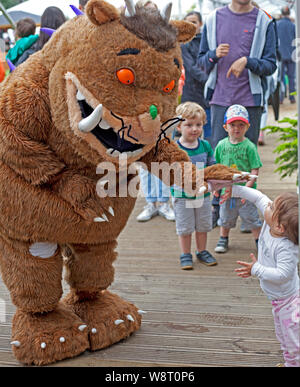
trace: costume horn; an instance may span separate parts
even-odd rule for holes
[[[40,31],[42,31],[47,34],[47,35],[52,36],[52,35],[56,30],[50,28],[46,28],[46,27],[44,28],[40,28]]]
[[[135,5],[133,0],[125,0],[126,6],[125,16],[130,17],[135,15],[136,14]]]
[[[16,68],[16,67],[7,57],[6,60],[11,72],[13,72]]]
[[[163,19],[167,22],[169,22],[170,21],[172,8],[172,4],[171,2],[169,3],[165,6],[161,12],[161,15]]]
[[[80,16],[85,14],[75,6],[74,5],[70,5],[70,6],[76,15],[76,16]]]

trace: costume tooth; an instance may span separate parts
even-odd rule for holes
[[[84,325],[80,325],[78,328],[81,332],[84,331],[85,328],[87,328],[87,325],[83,324]]]
[[[93,130],[99,123],[102,117],[103,104],[99,104],[89,116],[81,120],[78,125],[78,129],[82,132],[87,133]]]
[[[119,320],[115,320],[114,324],[118,326],[119,325],[125,322],[123,321],[125,320],[117,319]]]
[[[77,100],[80,101],[85,100],[85,98],[83,94],[78,90],[76,96]]]
[[[126,316],[129,321],[134,322],[134,318],[129,314]]]

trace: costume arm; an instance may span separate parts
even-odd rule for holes
[[[276,253],[276,268],[264,266],[258,262],[255,263],[252,268],[251,273],[253,276],[257,276],[258,278],[278,284],[282,284],[293,279],[294,274],[297,269],[297,260],[291,250],[289,245],[285,244],[281,244]]]
[[[50,109],[47,91],[43,90],[42,86],[38,89],[35,81],[26,81],[25,79],[21,86],[19,82],[20,77],[16,76],[6,88],[1,97],[0,125],[1,129],[0,134],[0,159],[27,182],[34,185],[40,185],[49,181],[54,176],[63,170],[65,166],[64,164],[49,147],[46,143],[48,134],[47,131],[51,130]]]
[[[243,198],[251,202],[264,214],[264,212],[269,203],[272,202],[267,196],[256,189],[238,185],[234,185],[232,188],[232,197],[238,197]]]
[[[274,23],[270,23],[267,30],[266,36],[266,40],[261,59],[255,58],[247,57],[247,61],[246,68],[248,69],[257,75],[262,76],[266,76],[271,75],[275,72],[277,67],[276,64],[276,36],[274,27]]]

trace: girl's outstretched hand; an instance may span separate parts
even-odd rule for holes
[[[249,263],[241,261],[237,261],[238,264],[244,267],[236,269],[235,270],[235,271],[239,277],[246,278],[250,277],[251,275],[251,271],[253,266],[257,261],[256,256],[255,258],[254,254],[250,254],[250,257],[252,261],[253,262]]]

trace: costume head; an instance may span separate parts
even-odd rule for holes
[[[129,162],[137,161],[151,149],[165,136],[166,122],[174,116],[177,100],[178,81],[181,74],[182,63],[179,43],[187,41],[193,37],[195,30],[192,24],[181,21],[169,21],[170,7],[162,11],[135,7],[132,2],[127,1],[126,9],[120,13],[114,6],[101,0],[90,0],[85,9],[86,13],[64,24],[52,37],[50,41],[44,48],[44,56],[50,76],[49,81],[49,92],[52,115],[55,126],[67,136],[71,147],[88,161],[94,164],[104,160],[115,162],[120,154],[126,154]],[[65,124],[70,121],[70,126]]]

